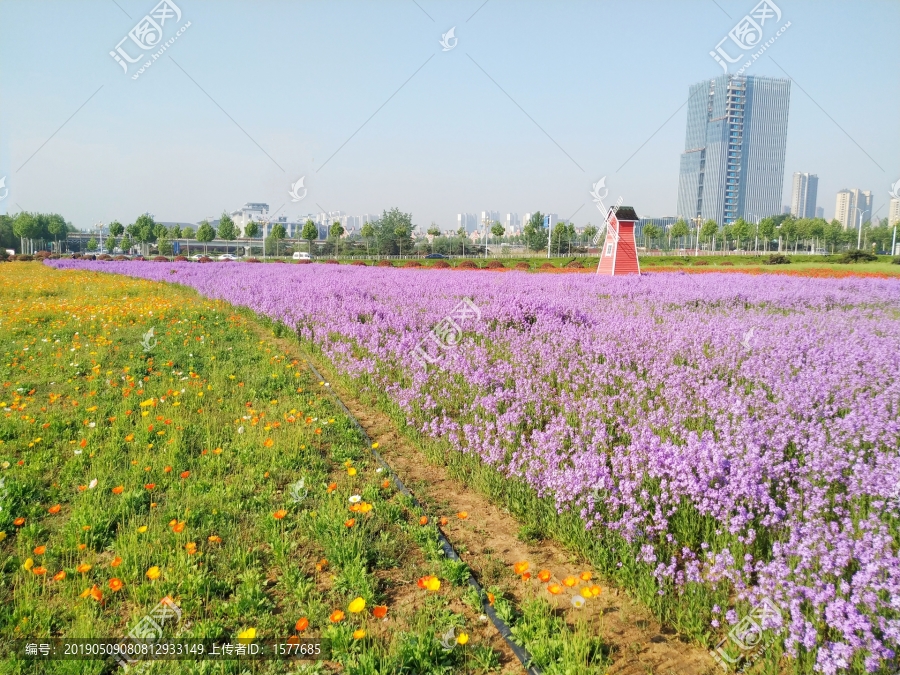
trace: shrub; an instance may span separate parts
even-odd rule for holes
[[[393,267],[393,263],[389,260],[383,259],[382,260],[377,261],[376,266],[381,267]]]
[[[50,257],[51,253],[48,251],[39,251],[34,254],[34,258],[37,259],[46,259]]]
[[[83,259],[92,261],[96,260],[96,256],[92,254],[89,254],[83,257],[85,258]]]
[[[707,266],[710,264],[708,260],[698,260],[693,263],[694,266]]]
[[[422,263],[416,260],[408,260],[404,265],[405,268],[418,268],[422,267]]]
[[[179,255],[174,258],[175,263],[176,262],[188,262],[188,258],[187,257],[182,255]]]
[[[83,257],[82,254],[78,253],[74,253],[72,256],[72,259],[80,259]]]
[[[271,261],[274,263],[278,263],[285,264],[285,262],[284,260],[276,259]]]
[[[527,262],[523,261],[520,261],[515,264],[515,269],[524,270],[529,270],[531,265]]]
[[[782,254],[772,254],[767,259],[763,261],[763,264],[771,265],[782,264],[790,264],[790,258]]]
[[[505,269],[503,263],[497,260],[491,260],[486,267],[488,269]]]
[[[26,254],[20,254],[15,257],[16,261],[32,261],[34,260],[33,256]]]
[[[891,264],[895,264],[900,265],[900,257],[894,257],[891,262]]]
[[[139,255],[132,258],[132,260],[137,261],[144,261],[147,259],[141,255]]]
[[[245,262],[252,263],[258,263],[262,262],[257,258],[253,257],[249,258],[247,258],[246,257]]]
[[[203,263],[207,263],[212,262],[212,259],[207,256],[201,256],[198,260],[198,262]]]
[[[479,269],[478,265],[474,262],[470,260],[464,260],[455,267],[458,269]]]
[[[364,261],[358,260],[356,261],[354,261],[350,264],[353,266],[366,266],[366,264]]]
[[[875,255],[866,251],[860,250],[851,250],[842,255],[836,262],[844,264],[852,263],[877,261],[878,257]]]
[[[431,268],[440,269],[446,269],[452,266],[445,260],[441,260],[439,259],[434,261],[434,263],[430,265]]]
[[[540,265],[540,269],[556,269],[556,268],[552,263],[548,262],[545,262]]]
[[[108,254],[104,253],[98,256],[97,259],[103,261],[108,261],[112,259],[112,258],[113,257]]]
[[[169,262],[169,260],[166,256],[158,255],[154,257],[153,256],[152,261],[157,262]]]
[[[578,261],[576,260],[572,260],[574,261],[571,261],[565,265],[566,268],[575,269],[583,269],[584,265]]]
[[[9,254],[7,254],[6,249],[2,248],[0,248],[0,262],[4,262],[5,261],[9,258]]]
[[[117,255],[112,259],[115,261],[122,261],[127,260],[126,256],[124,255]]]
[[[332,259],[330,259],[325,261],[325,264],[340,264],[338,260]]]
[[[734,266],[734,263],[730,261],[724,261],[719,264],[722,266]]]
[[[54,254],[56,253],[49,255],[49,259],[54,259],[52,260],[60,259],[61,256],[58,254]]]
[[[299,264],[312,264],[312,260],[300,260],[296,262]],[[275,261],[272,262],[282,262],[284,261],[277,260]]]

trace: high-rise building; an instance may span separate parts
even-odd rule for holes
[[[511,235],[516,232],[517,232],[521,224],[517,213],[506,213],[506,220],[505,227],[507,235]]]
[[[816,207],[818,176],[814,174],[796,172],[793,174],[792,189],[791,214],[796,218],[811,218],[815,217]]]
[[[815,217],[819,219],[824,219],[824,208],[822,207],[816,207],[815,212]]]
[[[889,203],[888,224],[890,228],[897,224],[900,224],[900,199],[896,198],[892,198]]]
[[[681,155],[677,215],[686,220],[711,219],[720,224],[728,224],[740,217],[755,220],[778,213],[783,186],[790,89],[790,79],[755,76],[724,75],[691,86],[688,107],[685,152]]]
[[[490,228],[494,222],[500,220],[500,216],[499,212],[495,211],[481,211],[481,217],[479,221],[479,230],[484,224],[487,220],[487,227]]]
[[[459,213],[458,216],[457,228],[463,228],[467,234],[476,230],[479,226],[479,222],[476,214],[472,213]]]
[[[864,191],[857,189],[843,189],[837,193],[835,211],[835,219],[839,221],[844,229],[858,229],[861,223],[867,222],[872,217],[872,191]]]

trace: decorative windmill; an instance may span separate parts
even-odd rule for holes
[[[607,210],[602,200],[608,193],[604,185],[605,177],[593,185],[591,193],[598,208],[605,216],[605,239],[596,273],[610,275],[640,274],[640,270],[634,233],[634,228],[638,218],[633,207],[621,206],[622,198],[620,197],[613,208]]]

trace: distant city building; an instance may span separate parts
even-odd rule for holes
[[[900,199],[894,198],[890,200],[888,218],[889,228],[900,223]]]
[[[815,217],[818,179],[817,175],[806,173],[796,172],[793,175],[792,188],[792,198],[790,212],[795,218],[811,218]]]
[[[688,107],[685,152],[681,155],[677,215],[690,221],[711,219],[720,224],[729,224],[741,217],[761,218],[778,213],[783,188],[790,91],[790,79],[757,76],[723,75],[691,86]]]
[[[479,227],[480,229],[487,220],[488,228],[490,228],[495,221],[500,221],[500,213],[496,211],[481,211],[481,217],[479,221]]]
[[[507,213],[506,216],[505,229],[508,236],[518,232],[519,228],[520,230],[521,222],[517,213]]]
[[[782,208],[782,213],[783,215],[791,213],[791,209],[790,205],[783,205]]]
[[[837,193],[835,211],[835,219],[840,222],[844,229],[859,229],[860,222],[864,223],[871,219],[872,211],[872,191],[863,191],[859,189],[843,189]]]
[[[246,203],[241,209],[231,212],[230,216],[243,237],[244,227],[252,220],[259,221],[265,218],[268,213],[269,205],[264,203]],[[209,223],[213,224],[211,218]]]
[[[472,213],[459,213],[457,217],[457,229],[463,228],[467,234],[470,234],[479,228],[479,222],[476,214]]]
[[[816,207],[815,212],[815,217],[820,219],[824,219],[824,208],[822,207]]]
[[[651,224],[660,229],[661,232],[666,232],[677,222],[678,218],[673,215],[668,217],[642,217],[635,223],[635,236],[638,241],[642,241],[643,232],[643,228],[647,225]],[[688,228],[693,230],[696,226],[696,221],[692,222],[688,221]]]

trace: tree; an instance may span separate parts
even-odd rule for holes
[[[551,237],[550,246],[551,251],[555,248],[558,256],[561,256],[561,248],[568,238],[568,234],[566,224],[562,222],[558,222],[554,227]]]
[[[132,248],[133,244],[131,238],[129,234],[125,233],[122,238],[120,242],[120,247],[123,252],[126,253]]]
[[[252,240],[259,235],[260,231],[259,225],[256,221],[250,220],[244,227],[244,235],[250,239],[249,251],[252,256]]]
[[[48,232],[52,235],[57,243],[56,247],[58,252],[59,246],[59,236],[67,232],[67,228],[65,220],[59,214],[53,214],[49,217],[48,228]],[[119,225],[119,232],[114,236],[120,236],[124,228],[114,220],[113,223]],[[112,228],[112,223],[110,227]]]
[[[677,240],[687,236],[689,233],[689,229],[687,223],[682,219],[678,219],[672,226],[670,229],[670,236]]]
[[[149,244],[156,240],[156,225],[149,214],[142,214],[126,230],[134,241],[142,245],[142,255],[149,255]]]
[[[271,230],[270,235],[275,244],[275,250],[277,257],[280,253],[279,249],[280,241],[284,239],[286,235],[286,229],[281,223],[277,223]]]
[[[317,225],[309,218],[304,224],[301,234],[301,238],[307,240],[309,245],[308,251],[311,257],[312,250],[311,249],[313,241],[317,239],[319,234]],[[367,224],[362,228],[364,237],[367,226],[371,231],[371,225]]]
[[[594,238],[597,234],[598,228],[588,223],[583,232],[584,237],[589,244],[592,244]]]
[[[238,234],[237,229],[232,219],[224,210],[220,217],[218,229],[218,237],[226,241],[226,252],[227,250],[227,243],[237,238]]]
[[[738,218],[732,225],[732,233],[737,242],[737,248],[740,248],[740,244],[741,240],[749,239],[753,231],[753,227],[742,218]]]
[[[329,231],[329,235],[334,241],[335,254],[337,255],[339,250],[339,244],[341,236],[344,234],[344,229],[342,225],[338,221],[334,221]]]
[[[111,254],[114,252],[116,245],[116,238],[112,236],[109,236],[104,243],[107,253]]]
[[[124,232],[124,227],[119,221],[115,220],[109,224],[109,232],[111,236],[116,237],[121,236]]]
[[[170,228],[169,236],[173,239],[181,239],[183,234],[180,225],[176,224]]]
[[[505,233],[505,229],[503,225],[499,222],[495,221],[491,229],[491,233],[498,239],[503,237]]]
[[[198,227],[196,235],[196,239],[200,242],[204,244],[204,253],[206,256],[208,243],[213,241],[216,236],[216,231],[207,220],[203,220]]]
[[[411,214],[402,212],[395,207],[390,210],[384,210],[380,219],[373,224],[376,251],[381,254],[391,255],[401,253],[403,249],[412,250],[413,246],[411,235],[413,227]]]
[[[645,239],[646,245],[649,249],[651,244],[655,238],[659,237],[662,232],[660,228],[652,223],[649,223],[643,227],[642,233]]]
[[[195,232],[193,228],[189,226],[182,227],[182,238],[187,239],[191,239],[195,237]]]
[[[718,225],[713,219],[709,219],[704,222],[700,230],[700,238],[708,243],[711,242],[718,232]]]
[[[765,244],[764,248],[768,252],[769,242],[775,237],[776,225],[773,217],[769,216],[759,221],[758,228],[759,235],[763,238]]]
[[[523,235],[527,245],[531,250],[536,251],[544,249],[548,244],[548,233],[543,224],[544,218],[542,214],[538,211],[533,214],[523,229]]]
[[[92,236],[89,240],[86,247],[89,252],[97,251],[98,247],[98,243],[96,238]]]
[[[40,225],[34,215],[28,212],[23,212],[18,213],[13,222],[13,231],[20,239],[21,249],[22,253],[31,252],[32,248],[32,239],[39,235]],[[26,239],[29,242],[28,251],[26,251],[25,243]]]

